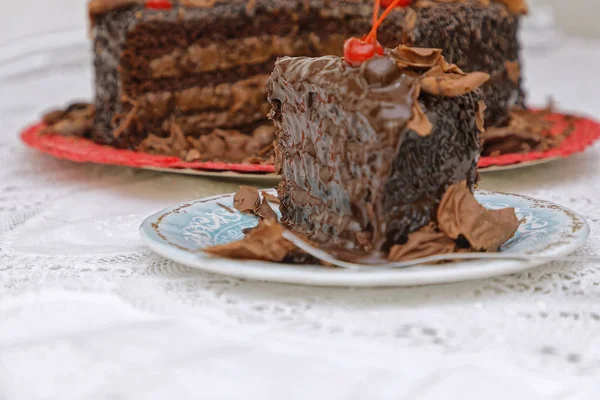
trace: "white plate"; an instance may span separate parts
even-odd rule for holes
[[[523,271],[544,263],[507,260],[467,261],[441,265],[429,265],[397,270],[357,271],[310,266],[235,260],[214,257],[202,252],[202,248],[213,245],[226,243],[243,238],[242,229],[256,226],[256,218],[238,213],[233,214],[220,207],[218,203],[232,207],[233,194],[228,194],[203,199],[169,208],[148,218],[140,228],[141,237],[152,250],[164,257],[191,267],[219,274],[248,279],[273,282],[323,286],[344,286],[363,287],[424,285],[464,281],[491,277]],[[525,219],[516,236],[503,247],[502,251],[509,253],[549,256],[561,256],[568,255],[584,245],[589,235],[589,227],[583,218],[576,213],[557,204],[517,195],[480,191],[476,195],[477,199],[488,208],[515,207],[519,218]]]

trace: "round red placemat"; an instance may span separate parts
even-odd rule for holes
[[[186,162],[177,157],[151,154],[115,148],[97,144],[87,139],[50,134],[39,134],[45,125],[38,123],[24,130],[21,134],[21,138],[28,146],[62,159],[66,159],[77,162],[87,162],[134,167],[148,167],[178,169],[189,169],[209,171],[227,171],[258,174],[274,173],[274,165],[241,164],[218,162]],[[506,154],[494,157],[482,157],[479,164],[480,168],[484,169],[491,166],[504,166],[550,158],[565,157],[584,150],[600,137],[600,124],[587,118],[569,116],[564,114],[554,113],[545,117],[554,122],[552,134],[561,134],[569,124],[573,124],[574,129],[570,136],[565,139],[559,147],[541,152],[532,152],[525,154]]]

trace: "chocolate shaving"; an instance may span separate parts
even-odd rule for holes
[[[189,146],[188,142],[184,133],[180,126],[174,121],[169,122],[170,130],[170,135],[166,137],[160,137],[156,135],[150,134],[147,138],[143,140],[139,146],[139,150],[146,152],[164,154],[174,155],[182,158],[187,159],[189,152],[188,150]],[[195,154],[191,153],[192,159]]]
[[[259,194],[258,189],[248,186],[240,186],[240,190],[234,195],[234,200],[233,202],[234,208],[243,213],[250,213],[255,214],[258,209],[261,205],[260,195]]]
[[[517,109],[513,109],[510,114],[510,118],[507,126],[499,127],[488,127],[482,137],[484,143],[482,155],[487,156],[497,156],[502,154],[519,153],[527,153],[533,151],[545,151],[560,146],[563,140],[569,136],[574,129],[574,125],[568,125],[563,132],[553,135],[551,132],[554,124],[545,118],[549,110],[544,112],[534,112],[527,110]]]
[[[270,219],[263,219],[255,229],[248,233],[246,237],[242,240],[223,245],[214,246],[203,249],[204,251],[214,255],[237,259],[255,260],[264,261],[281,262],[293,251],[298,248],[282,237],[285,229],[282,225],[275,221]]]
[[[426,93],[438,96],[453,97],[461,96],[471,92],[481,86],[488,81],[490,77],[489,74],[481,72],[474,72],[465,75],[454,73],[446,73],[441,76],[427,76],[420,80],[421,89]]]
[[[235,211],[229,207],[223,204],[219,203],[217,203],[218,206],[222,208],[231,213],[235,213]]]
[[[390,54],[397,60],[398,67],[403,68],[409,67],[416,68],[422,68],[429,69],[437,65],[442,57],[442,50],[433,48],[424,48],[410,47],[405,45],[401,45],[391,50]]]
[[[139,103],[135,100],[131,99],[127,96],[123,96],[122,101],[130,104],[133,107],[127,113],[124,117],[120,114],[116,114],[113,118],[111,122],[112,125],[118,125],[113,131],[113,136],[118,139],[122,134],[126,132],[134,121],[137,115],[140,108]]]
[[[513,208],[498,210],[488,210],[480,205],[467,187],[466,180],[449,187],[443,197],[437,213],[437,225],[433,222],[410,234],[406,243],[392,246],[387,258],[390,262],[407,261],[440,254],[449,254],[470,251],[496,251],[515,234],[520,224]],[[262,203],[256,189],[243,185],[237,195],[237,202],[243,202],[244,206],[239,208],[254,213],[262,218],[257,227],[243,230],[246,237],[242,240],[224,245],[214,246],[203,250],[209,253],[229,258],[294,263],[319,262],[283,238],[284,226],[277,222],[277,216],[270,206],[267,196],[274,197],[263,192]],[[355,254],[344,249],[320,247],[341,259],[353,260],[362,254]],[[460,245],[466,239],[468,246]],[[370,237],[364,236],[364,240],[369,241]]]
[[[236,130],[228,130],[216,129],[209,133],[202,135],[198,138],[186,136],[179,125],[172,121],[169,124],[170,136],[162,137],[152,134],[142,141],[137,149],[146,152],[177,156],[187,161],[208,160],[215,161],[220,160],[230,162],[238,162],[258,164],[272,163],[273,151],[274,128],[268,125],[264,125],[257,128],[249,135]]]
[[[485,133],[485,111],[487,110],[487,106],[484,100],[479,100],[478,103],[478,109],[476,113],[476,122],[478,129],[481,133]]]
[[[431,95],[453,97],[460,96],[472,92],[489,80],[489,74],[478,72],[466,74],[457,66],[446,61],[440,49],[430,48],[419,48],[400,45],[388,53],[395,61],[398,68],[410,75],[416,74],[420,82],[415,89],[413,99],[412,116],[406,127],[422,136],[427,136],[433,131],[433,125],[422,109],[418,99],[422,91]],[[477,127],[483,132],[483,115],[482,106],[486,105],[479,103],[480,111],[477,116]],[[374,79],[367,79],[367,81],[374,81]]]
[[[390,50],[389,54],[394,57],[399,68],[404,70],[409,69],[412,71],[416,70],[420,70],[420,90],[426,93],[437,96],[455,97],[467,94],[480,87],[490,79],[490,75],[486,73],[480,72],[465,73],[458,66],[448,63],[443,56],[440,49],[411,47],[404,45],[400,45],[394,49]]]
[[[267,219],[277,221],[278,217],[274,210],[271,207],[268,200],[264,197],[261,202],[259,207],[255,210],[256,215],[264,219]]]
[[[275,204],[279,204],[281,203],[278,197],[275,196],[268,193],[268,192],[263,191],[262,190],[261,195],[265,198],[271,203]]]
[[[407,125],[407,128],[414,131],[421,136],[427,136],[431,133],[433,129],[433,125],[427,116],[423,111],[418,101],[414,101],[412,109],[412,116]]]
[[[509,208],[498,210],[488,210],[479,203],[467,187],[466,180],[449,187],[441,200],[437,214],[437,220],[439,229],[452,239],[456,240],[463,237],[467,240],[474,250],[495,252],[515,234],[520,224],[513,208]]]
[[[518,60],[516,61],[506,61],[505,63],[505,67],[507,74],[508,77],[513,83],[518,84],[520,79],[521,73],[520,64]]]
[[[511,13],[516,14],[527,14],[528,12],[528,7],[525,1],[526,0],[495,0],[497,1],[507,6],[507,7]]]
[[[92,104],[84,103],[75,103],[62,110],[54,110],[45,114],[42,119],[46,126],[41,133],[46,134],[56,133],[64,136],[85,137],[90,135],[93,127],[93,121],[95,114],[95,108]]]
[[[408,261],[435,255],[453,253],[457,251],[457,244],[444,233],[438,230],[434,223],[430,223],[417,231],[410,234],[408,240],[405,244],[392,246],[387,259],[391,262]]]

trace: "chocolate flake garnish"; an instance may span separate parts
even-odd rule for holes
[[[261,202],[259,207],[255,211],[258,216],[264,219],[267,219],[276,221],[278,220],[278,216],[277,215],[270,205],[268,200],[264,197]]]
[[[488,210],[479,203],[468,188],[465,180],[448,188],[440,203],[437,214],[437,220],[439,229],[452,239],[456,240],[463,236],[476,251],[487,251],[494,252],[515,234],[521,222],[517,218],[514,208],[509,208],[498,210]]]
[[[147,138],[143,140],[139,147],[141,151],[150,152],[155,152],[161,154],[169,154],[178,156],[184,159],[187,159],[188,151],[189,146],[184,133],[180,126],[172,121],[169,123],[170,127],[170,135],[166,137],[161,137],[151,134]],[[190,156],[194,156],[193,152]]]
[[[235,209],[243,213],[256,213],[261,204],[260,196],[257,188],[246,186],[240,186],[240,190],[235,194],[233,204]]]
[[[261,193],[263,197],[267,199],[269,202],[270,203],[276,204],[280,204],[280,201],[278,197],[270,194],[268,192],[262,191]]]
[[[285,229],[281,224],[273,220],[268,219],[264,219],[242,240],[230,243],[225,245],[221,245],[205,248],[204,251],[214,255],[237,259],[242,259],[266,261],[281,262],[293,251],[298,249],[291,243],[282,237]]]
[[[430,121],[426,114],[422,111],[421,107],[418,101],[415,101],[412,108],[412,112],[413,114],[407,125],[407,128],[414,131],[421,136],[427,136],[431,133],[433,129],[433,125]]]
[[[465,75],[454,73],[446,73],[441,76],[428,76],[423,78],[420,82],[422,90],[429,94],[450,97],[460,96],[469,93],[479,87],[488,81],[490,77],[489,74],[481,72],[474,72]]]
[[[405,45],[401,45],[390,51],[391,55],[396,59],[399,67],[402,68],[408,67],[429,69],[434,67],[443,58],[441,49],[429,48],[424,48],[410,47]]]
[[[42,134],[56,133],[64,136],[85,137],[91,133],[93,126],[93,121],[95,114],[95,109],[94,105],[86,103],[75,103],[62,110],[54,110],[43,115],[43,121],[47,126],[42,130]]]
[[[116,114],[112,119],[111,124],[116,127],[113,131],[113,136],[118,139],[122,134],[126,132],[134,122],[140,108],[139,102],[130,98],[127,96],[123,96],[122,101],[129,104],[133,107],[124,116],[120,114]]]
[[[518,84],[520,79],[521,73],[519,60],[516,61],[506,61],[505,63],[505,67],[508,77],[513,83]]]
[[[401,45],[389,51],[389,55],[395,59],[398,68],[410,74],[417,74],[420,84],[415,88],[412,112],[412,117],[409,121],[407,127],[421,136],[429,136],[434,126],[421,108],[418,99],[422,90],[426,93],[438,96],[455,97],[469,93],[478,88],[490,79],[489,74],[478,72],[466,74],[456,65],[448,63],[443,56],[441,49],[429,48],[418,48]],[[478,128],[481,123],[478,119]]]
[[[516,14],[527,14],[528,12],[528,7],[525,1],[526,0],[495,0],[497,1],[507,6],[507,7],[511,13]]]
[[[517,153],[527,153],[533,151],[543,151],[560,146],[563,140],[569,136],[575,128],[570,123],[563,132],[555,135],[551,134],[553,123],[545,118],[550,111],[550,109],[540,112],[534,112],[527,110],[517,109],[513,109],[510,114],[510,119],[507,126],[501,127],[488,127],[482,137],[484,143],[482,155],[487,156],[497,156],[502,154]]]
[[[437,214],[437,223],[431,222],[420,229],[408,235],[407,243],[392,246],[387,257],[389,262],[407,261],[440,254],[462,253],[469,251],[484,251],[495,252],[515,234],[520,224],[513,208],[497,210],[488,210],[477,201],[467,186],[466,180],[449,187],[442,198]],[[262,218],[257,227],[243,230],[246,237],[242,240],[224,245],[209,247],[204,251],[216,255],[231,258],[296,263],[319,262],[283,238],[284,226],[277,221],[277,216],[270,206],[263,191],[263,200],[254,212]],[[359,254],[353,255],[344,249],[326,246],[321,248],[339,258],[353,261]],[[246,193],[244,198],[250,198],[250,204],[255,199],[254,188],[243,186],[240,191]]]
[[[490,75],[486,73],[480,72],[464,73],[458,66],[448,63],[442,55],[441,49],[423,48],[410,47],[405,45],[401,45],[390,51],[390,55],[396,59],[398,67],[402,69],[421,70],[420,83],[420,87],[423,92],[437,96],[454,97],[460,96],[471,92],[484,84],[490,79]]]
[[[481,133],[485,133],[485,112],[487,108],[487,106],[484,100],[479,100],[478,103],[478,109],[476,115],[476,123],[478,128]]]
[[[408,261],[435,255],[453,253],[457,251],[457,244],[444,233],[438,230],[434,223],[430,223],[419,230],[410,234],[407,243],[400,245],[396,245],[392,247],[388,256],[388,260],[392,262],[404,261]]]
[[[222,208],[231,213],[235,213],[235,211],[229,207],[223,204],[219,203],[217,203],[218,206]]]

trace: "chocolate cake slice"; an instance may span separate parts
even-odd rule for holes
[[[271,117],[276,127],[276,169],[283,177],[278,189],[284,225],[322,245],[363,253],[386,252],[394,245],[406,242],[409,235],[433,221],[441,198],[451,185],[464,181],[471,192],[476,180],[485,105],[480,87],[489,79],[489,75],[477,72],[468,74],[444,60],[439,49],[421,49],[401,46],[380,56],[374,56],[358,66],[352,66],[341,57],[295,58],[286,57],[278,60],[267,86],[269,100],[272,105]]]
[[[270,107],[265,100],[264,84],[278,56],[308,56],[341,55],[344,42],[348,37],[368,31],[372,21],[373,0],[91,0],[89,5],[94,43],[96,82],[95,117],[91,138],[100,143],[145,151],[176,155],[188,160],[259,161],[268,153],[274,132],[265,117]],[[449,60],[465,70],[487,72],[493,77],[483,88],[488,104],[487,119],[492,124],[504,122],[512,105],[523,106],[523,93],[520,87],[518,29],[519,17],[525,10],[522,2],[515,0],[415,0],[408,6],[394,9],[382,26],[380,40],[383,45],[393,47],[403,42],[415,46],[440,48]]]

